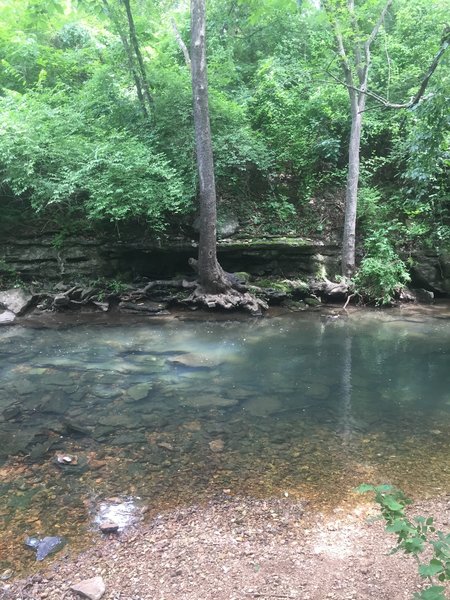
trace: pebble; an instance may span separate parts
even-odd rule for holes
[[[218,453],[223,451],[224,449],[224,441],[220,439],[216,439],[209,442],[209,447],[212,452]]]
[[[90,600],[100,600],[105,593],[106,589],[102,576],[97,576],[90,579],[80,581],[80,582],[69,587],[71,590]]]
[[[106,521],[100,524],[100,529],[102,533],[106,534],[113,533],[117,533],[119,529],[119,525],[111,521]]]

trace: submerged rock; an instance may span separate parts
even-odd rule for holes
[[[22,407],[17,403],[13,404],[5,409],[4,409],[2,413],[4,420],[9,421],[21,416],[22,414]]]
[[[220,439],[215,439],[210,441],[209,443],[209,447],[212,452],[217,453],[223,452],[225,445],[223,440],[219,438]]]
[[[169,357],[167,360],[170,364],[184,366],[184,367],[202,369],[210,369],[221,365],[224,361],[205,355],[198,354],[192,353],[185,353],[174,356]]]
[[[182,398],[181,403],[186,406],[194,408],[225,408],[235,406],[240,402],[236,399],[210,394],[193,394],[195,395],[184,397]]]
[[[133,400],[137,401],[142,400],[148,396],[153,387],[153,383],[138,383],[128,388],[127,393]]]
[[[79,594],[85,598],[87,598],[90,600],[100,600],[103,596],[106,590],[106,587],[103,580],[102,576],[97,576],[90,579],[83,580],[75,584],[70,587],[71,591]]]
[[[57,536],[47,536],[41,539],[32,537],[27,537],[24,542],[26,546],[36,551],[36,561],[42,561],[48,556],[57,552],[63,548],[65,544],[64,538]]]
[[[276,397],[272,396],[259,396],[247,400],[244,404],[244,409],[254,416],[261,417],[265,417],[277,412],[282,409],[282,404],[280,400]]]
[[[126,499],[122,501],[118,498],[115,498],[101,503],[95,516],[94,521],[100,528],[103,523],[109,522],[117,525],[117,531],[121,531],[134,524],[138,520],[139,514],[139,510],[133,499]]]

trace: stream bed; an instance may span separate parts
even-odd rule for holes
[[[450,493],[450,316],[448,310],[420,313],[356,311],[338,318],[317,314],[282,314],[260,319],[169,318],[109,325],[90,323],[52,327],[5,327],[0,330],[0,572],[17,574],[33,568],[35,556],[23,543],[26,536],[64,536],[72,553],[81,549],[101,534],[97,528],[103,514],[116,516],[125,509],[124,522],[182,504],[200,503],[219,494],[303,498],[315,506],[336,506],[352,495],[354,487],[362,483],[394,483],[415,497],[435,496]]]

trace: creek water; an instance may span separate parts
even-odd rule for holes
[[[305,498],[316,506],[336,506],[352,496],[354,487],[361,483],[394,483],[416,497],[438,495],[450,492],[450,318],[448,313],[409,315],[393,312],[358,312],[336,319],[317,315],[287,314],[260,319],[232,320],[201,319],[182,321],[176,318],[110,326],[90,324],[58,328],[6,327],[0,330],[0,570],[11,569],[17,574],[31,568],[35,556],[22,544],[26,535],[64,535],[75,552],[98,535],[99,512],[117,504],[116,516],[124,506],[137,511],[146,505],[150,513],[184,503],[199,503],[219,494]]]

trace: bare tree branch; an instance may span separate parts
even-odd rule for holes
[[[171,20],[171,24],[178,44],[184,56],[185,61],[186,65],[191,72],[191,61],[188,49],[182,38],[175,21],[172,17]]]
[[[416,93],[409,102],[401,103],[393,103],[383,97],[372,91],[351,85],[335,76],[335,75],[328,71],[327,74],[338,83],[359,94],[363,94],[372,98],[382,105],[382,107],[389,109],[406,109],[411,108],[418,104],[425,92],[430,79],[435,71],[443,55],[450,45],[450,36],[442,38],[444,39],[428,70],[424,76]]]
[[[365,99],[364,92],[367,88],[368,76],[371,59],[370,47],[375,39],[384,20],[387,12],[391,5],[393,0],[387,0],[387,1],[376,22],[369,36],[364,44],[364,66],[360,74],[360,88],[363,90],[363,94],[359,96],[359,110],[362,111],[365,109]]]

